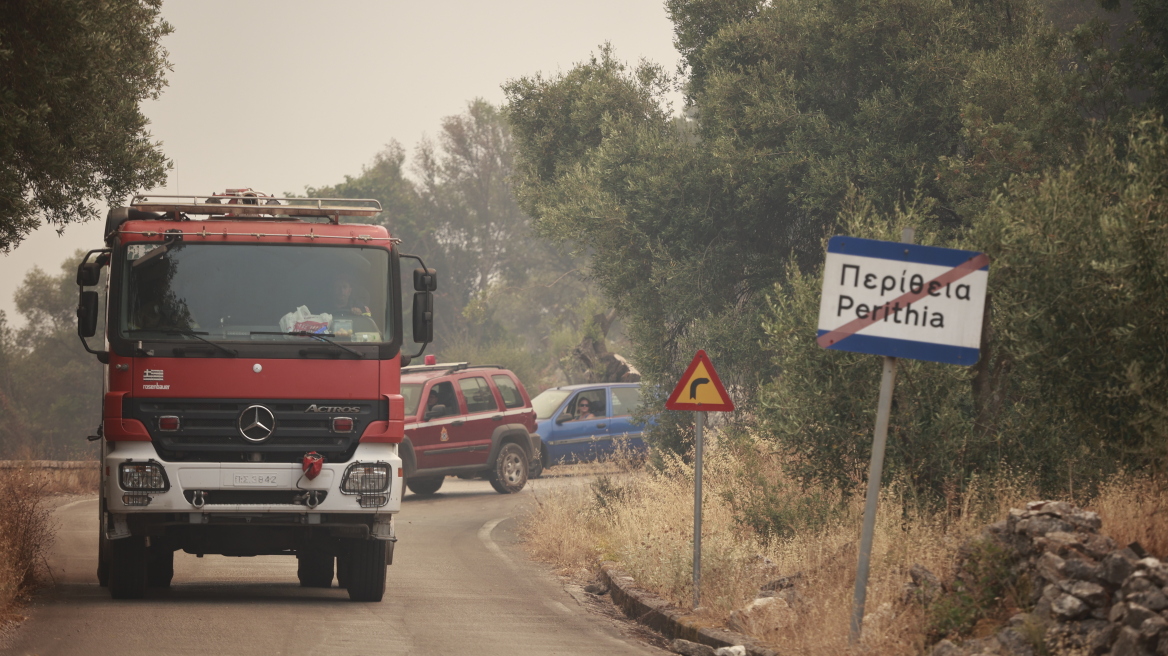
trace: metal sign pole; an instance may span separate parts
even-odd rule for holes
[[[695,489],[694,498],[693,579],[694,595],[693,606],[696,610],[700,604],[700,578],[702,507],[702,477],[703,435],[704,411],[695,411],[695,425],[696,429],[695,442]]]
[[[858,643],[861,636],[867,585],[869,576],[871,549],[873,540],[877,505],[881,482],[891,405],[896,373],[896,358],[885,356],[883,360],[883,368],[868,481],[867,493],[854,595],[853,610],[850,626],[849,642],[854,645]],[[913,228],[907,228],[902,231],[902,243],[913,243],[914,233]]]
[[[864,519],[860,548],[849,640],[851,644],[857,644],[860,638],[866,597],[866,588],[869,576],[870,556],[873,539],[878,497],[879,496],[887,434],[896,370],[896,358],[884,357],[882,379],[878,405],[876,425],[871,458]]]

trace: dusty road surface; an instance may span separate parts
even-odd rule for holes
[[[145,600],[113,601],[96,580],[97,497],[72,502],[57,508],[58,536],[50,561],[57,586],[39,596],[24,612],[29,618],[0,644],[0,653],[43,656],[66,655],[211,654],[261,656],[281,654],[343,655],[350,654],[474,655],[579,654],[629,655],[666,653],[636,640],[622,623],[588,610],[543,568],[526,560],[515,541],[515,516],[531,498],[530,488],[517,495],[497,495],[486,482],[448,479],[439,494],[426,499],[407,494],[397,523],[398,543],[383,603],[352,603],[343,589],[304,589],[297,584],[295,558],[271,556],[236,558],[176,554],[174,583],[169,590],[152,589]],[[553,485],[555,480],[540,479],[534,485]]]

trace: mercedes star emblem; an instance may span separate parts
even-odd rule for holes
[[[245,409],[241,414],[238,421],[238,425],[241,435],[246,439],[252,442],[261,442],[272,436],[276,426],[275,417],[271,410],[261,405],[252,405]]]

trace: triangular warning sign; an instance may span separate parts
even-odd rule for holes
[[[717,411],[734,411],[734,405],[726,391],[705,351],[699,350],[666,402],[665,407],[672,410]]]

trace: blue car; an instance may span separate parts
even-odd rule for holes
[[[628,448],[638,451],[646,449],[642,438],[643,426],[633,422],[633,414],[640,405],[640,383],[602,383],[565,386],[547,389],[532,399],[532,404],[536,412],[537,432],[542,442],[541,457],[529,466],[529,477],[538,477],[544,468],[563,463],[595,461],[613,453],[618,442],[625,440]]]

